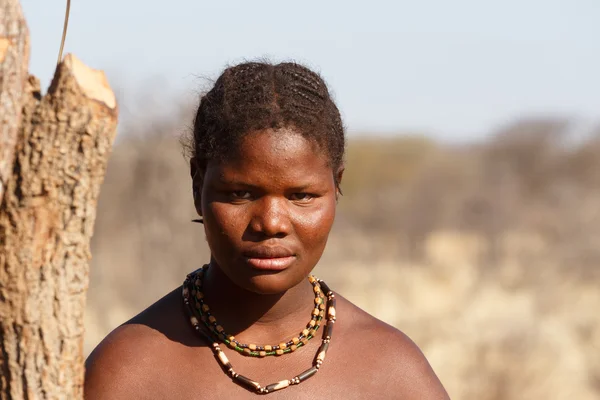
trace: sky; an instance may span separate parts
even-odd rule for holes
[[[73,53],[91,67],[104,70],[122,103],[122,111],[150,96],[163,111],[170,113],[176,97],[195,96],[228,65],[246,60],[266,57],[273,61],[292,60],[301,62],[320,72],[330,86],[350,133],[419,133],[450,141],[482,138],[518,118],[556,116],[574,118],[584,124],[600,123],[600,0],[422,0],[418,1],[390,0],[305,0],[301,2],[266,0],[174,0],[170,2],[153,0],[72,0],[71,12],[65,53]],[[66,0],[21,0],[31,34],[32,49],[30,71],[41,79],[43,87],[47,87],[53,74],[60,44]]]

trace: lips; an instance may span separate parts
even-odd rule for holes
[[[243,253],[245,257],[250,258],[257,258],[261,259],[278,258],[289,257],[294,256],[294,252],[291,251],[283,247],[258,247]]]
[[[283,247],[258,247],[242,253],[246,262],[253,268],[258,270],[279,271],[286,269],[295,261],[295,256],[294,252]]]

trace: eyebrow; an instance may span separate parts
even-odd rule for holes
[[[218,183],[225,185],[237,186],[255,189],[261,189],[261,187],[259,186],[242,181],[236,180],[224,179],[223,177],[219,177]],[[314,183],[304,183],[290,188],[288,189],[292,190],[301,192],[317,185]]]
[[[258,188],[258,186],[241,181],[237,180],[225,179],[221,176],[222,177],[219,177],[218,181],[220,184],[236,186],[240,186]]]

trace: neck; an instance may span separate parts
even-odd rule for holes
[[[206,273],[203,285],[203,290],[206,302],[217,319],[218,323],[222,325],[227,333],[234,335],[241,340],[252,342],[274,343],[290,336],[297,335],[309,320],[311,311],[314,307],[312,286],[307,279],[283,293],[275,294],[258,294],[239,287],[228,278],[212,259],[211,266]]]

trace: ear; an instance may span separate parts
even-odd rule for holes
[[[204,179],[205,167],[199,163],[199,162],[194,156],[190,161],[190,172],[192,180],[192,190],[195,209],[199,216],[202,216],[201,200],[203,183]]]
[[[337,199],[339,195],[343,195],[341,188],[341,184],[343,176],[343,174],[345,170],[345,166],[341,165],[338,169],[335,174],[336,194],[336,199]]]

